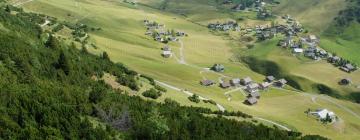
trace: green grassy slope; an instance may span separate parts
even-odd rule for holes
[[[277,6],[273,8],[273,10],[276,14],[281,15],[288,14],[294,17],[298,20],[304,25],[311,31],[318,35],[328,27],[329,27],[333,20],[337,15],[339,11],[344,9],[345,7],[346,9],[346,4],[345,0],[280,0],[280,5]]]
[[[237,45],[229,40],[225,40],[221,37],[212,35],[207,29],[182,18],[181,16],[170,14],[140,5],[134,7],[117,1],[99,1],[101,0],[75,2],[70,0],[64,0],[60,1],[52,0],[39,0],[24,5],[26,10],[44,13],[63,19],[83,22],[96,27],[100,27],[104,30],[90,34],[91,38],[100,48],[88,50],[94,53],[98,53],[103,51],[107,51],[113,61],[119,62],[123,62],[132,69],[153,77],[158,80],[171,84],[183,89],[187,89],[200,95],[214,100],[218,103],[222,105],[228,110],[232,110],[236,111],[240,110],[258,117],[269,119],[308,134],[321,134],[336,139],[344,138],[353,139],[358,138],[359,126],[358,118],[345,110],[340,108],[335,104],[319,97],[318,102],[311,101],[312,97],[317,97],[317,95],[311,95],[285,90],[281,90],[273,89],[268,92],[263,93],[263,97],[257,106],[252,107],[242,104],[245,98],[240,90],[231,94],[232,96],[230,102],[224,94],[227,90],[222,89],[216,86],[210,87],[203,87],[199,85],[199,81],[204,77],[217,81],[220,75],[209,72],[200,73],[203,67],[208,67],[216,63],[221,63],[225,65],[227,69],[224,74],[234,77],[239,77],[250,76],[254,79],[259,82],[263,81],[264,76],[251,71],[246,65],[239,63],[230,61],[234,55],[231,50],[241,47]],[[142,21],[144,19],[155,20],[161,23],[165,23],[167,28],[173,28],[182,30],[188,33],[189,37],[183,38],[185,59],[189,64],[197,66],[191,66],[179,64],[175,58],[165,59],[160,56],[160,48],[164,45],[153,41],[150,38],[144,35],[145,30]],[[328,108],[335,111],[341,118],[345,120],[342,124],[342,131],[338,131],[334,125],[322,125],[313,118],[307,116],[303,112],[308,108]],[[355,112],[360,113],[360,107],[350,102],[329,98],[331,101],[350,108]],[[175,54],[179,56],[180,45],[177,43],[172,43]],[[279,54],[274,59],[279,59],[284,62]],[[293,65],[299,64],[297,60],[291,60],[297,62]]]

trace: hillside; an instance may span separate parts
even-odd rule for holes
[[[247,29],[266,24],[271,25],[273,20],[283,20],[274,17],[266,20],[260,20],[256,18],[256,12],[234,12],[218,7],[213,7],[216,1],[174,1],[170,0],[168,4],[171,8],[163,10],[158,7],[161,1],[150,0],[139,3],[120,1],[86,0],[82,1],[62,0],[35,0],[20,5],[25,11],[49,15],[48,19],[50,23],[43,21],[39,23],[43,29],[61,37],[63,41],[69,45],[73,42],[77,42],[77,48],[85,48],[91,54],[97,56],[104,56],[114,62],[120,62],[128,68],[142,74],[134,76],[136,87],[131,77],[124,78],[105,71],[103,77],[97,77],[92,79],[102,79],[113,88],[124,90],[132,96],[136,96],[151,102],[159,111],[161,115],[169,121],[169,116],[175,117],[175,122],[166,123],[171,130],[163,137],[176,139],[181,130],[193,139],[207,138],[205,134],[215,132],[213,137],[221,137],[225,134],[231,133],[240,137],[241,132],[232,132],[233,127],[223,128],[214,127],[210,124],[199,126],[204,123],[197,120],[185,121],[190,115],[176,119],[183,114],[164,113],[164,110],[173,110],[168,108],[156,107],[159,103],[169,103],[167,98],[177,101],[179,106],[193,106],[210,108],[205,110],[195,108],[195,113],[212,112],[204,116],[216,116],[220,112],[215,110],[230,112],[242,112],[251,115],[252,119],[241,116],[229,116],[228,112],[226,117],[257,125],[261,123],[272,128],[287,130],[299,131],[306,135],[319,135],[333,139],[358,139],[360,130],[360,106],[348,98],[349,94],[360,90],[355,86],[359,84],[359,71],[348,73],[343,72],[325,61],[314,61],[302,56],[297,57],[293,55],[289,49],[282,49],[276,45],[283,35],[264,41],[257,41],[255,31],[244,35]],[[271,86],[268,90],[259,90],[261,97],[256,105],[249,105],[244,103],[249,94],[245,86],[224,88],[220,87],[220,83],[236,78],[243,78],[249,76],[256,83],[262,83],[268,74],[274,74],[277,79],[284,78],[289,81],[284,87]],[[225,32],[209,30],[206,25],[219,21],[224,22],[231,19],[238,22],[242,29],[238,32],[233,31]],[[333,123],[324,123],[312,115],[306,114],[307,110],[315,110],[324,108],[334,111],[338,117],[337,121]],[[143,95],[154,97],[158,96],[158,92],[151,90],[159,85],[167,90],[157,99],[147,98]],[[339,85],[338,81],[345,77],[352,77],[353,84],[346,86]],[[140,130],[128,135],[149,136],[147,131],[141,129],[144,125],[134,128]],[[225,68],[224,72],[214,72],[209,69],[215,64],[222,64]],[[185,15],[169,11],[183,5]],[[212,86],[205,86],[200,83],[206,80],[210,80],[216,83]],[[187,131],[193,126],[200,129],[195,133]],[[157,37],[161,34],[167,34],[167,31],[173,38]],[[249,61],[238,61],[245,57],[256,58]],[[163,29],[152,32],[154,27]],[[171,49],[171,56],[164,53]],[[150,113],[141,113],[140,118]],[[139,123],[147,124],[141,118]],[[216,124],[228,126],[230,124]],[[301,36],[307,36],[304,32]],[[152,77],[147,79],[143,76]],[[147,111],[152,110],[146,107]],[[187,126],[185,131],[183,126]],[[148,34],[149,30],[152,34]]]
[[[0,73],[1,77],[0,84],[1,92],[0,115],[0,139],[7,139],[139,139],[220,139],[224,138],[235,139],[253,139],[262,137],[268,139],[300,139],[301,133],[284,131],[250,123],[231,120],[221,117],[221,113],[216,117],[206,117],[201,114],[217,113],[205,108],[182,107],[175,101],[168,99],[162,104],[151,101],[146,101],[136,96],[131,96],[124,90],[114,90],[102,80],[96,81],[93,77],[101,77],[105,72],[115,74],[120,81],[124,81],[123,85],[135,90],[138,89],[136,72],[128,69],[119,63],[115,64],[109,60],[105,54],[100,57],[88,53],[86,49],[78,50],[74,44],[69,45],[60,38],[51,36],[47,39],[43,31],[38,24],[41,23],[42,15],[25,13],[18,9],[12,7],[10,11],[14,10],[18,13],[14,15],[0,9],[0,22],[5,33],[0,33]],[[301,139],[323,138],[318,136],[305,136]],[[250,116],[240,113],[245,118]]]

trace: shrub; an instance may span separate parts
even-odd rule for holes
[[[161,92],[156,90],[157,89],[152,88],[142,93],[143,96],[146,97],[154,99],[156,99],[161,96]]]
[[[193,102],[198,103],[200,102],[199,96],[195,94],[187,98],[189,99],[189,100]]]

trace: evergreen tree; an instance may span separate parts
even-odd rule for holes
[[[5,11],[9,13],[11,12],[11,9],[9,5],[8,4],[5,8]]]
[[[57,65],[59,69],[62,69],[66,75],[69,75],[71,70],[71,68],[70,63],[65,54],[64,51],[61,51],[60,54],[58,61],[58,65]]]
[[[109,54],[108,56],[107,52],[103,52],[102,57],[105,61],[106,60],[110,61]]]
[[[50,34],[48,39],[45,44],[46,47],[55,49],[58,48],[59,48],[59,42],[54,35]]]

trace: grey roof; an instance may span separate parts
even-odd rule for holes
[[[165,51],[171,51],[171,48],[168,46],[164,46],[163,49]]]
[[[252,89],[256,89],[260,86],[256,83],[253,83],[249,85],[248,84],[247,88]]]
[[[280,79],[278,82],[282,84],[286,84],[288,82],[284,79]]]
[[[239,84],[241,80],[238,78],[234,78],[236,79],[231,79],[230,82],[234,84]]]
[[[346,64],[345,67],[350,70],[351,70],[355,69],[353,65],[350,64]]]
[[[246,77],[243,79],[241,80],[245,83],[249,83],[253,81],[252,80],[250,77]]]
[[[207,86],[214,84],[215,83],[211,80],[205,79],[207,80],[203,80],[202,79],[201,84]]]
[[[232,86],[229,84],[231,83],[225,82],[221,83],[220,82],[220,86],[224,88]]]
[[[267,75],[266,80],[272,81],[275,80],[275,77],[273,76],[268,76]]]
[[[251,97],[255,97],[256,98],[260,97],[260,93],[258,92],[252,92],[254,93],[250,93],[249,96]]]
[[[253,105],[253,104],[257,103],[258,99],[257,101],[257,98],[253,97],[251,97],[246,100],[249,104]]]
[[[267,82],[263,82],[265,83],[261,83],[260,86],[264,88],[266,88],[270,86],[271,84]]]

